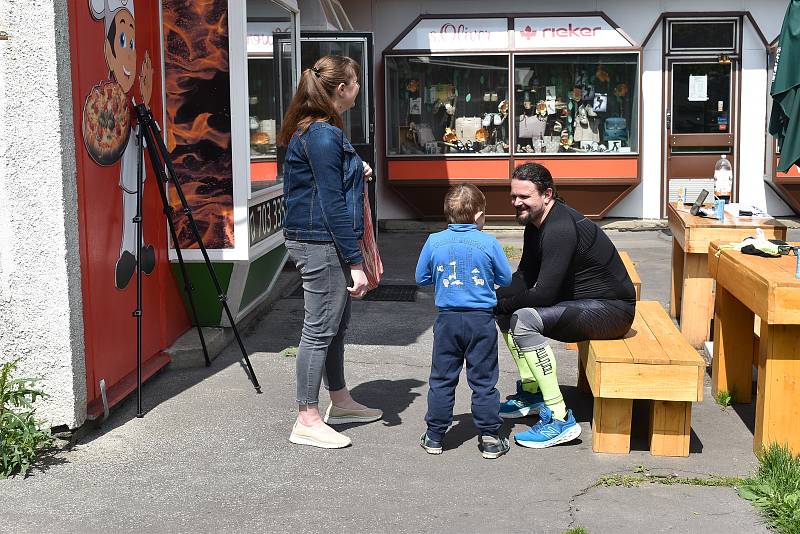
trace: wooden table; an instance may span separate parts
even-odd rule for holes
[[[675,208],[671,203],[667,209],[669,227],[673,237],[672,258],[672,270],[670,312],[672,316],[680,320],[681,331],[691,345],[699,349],[709,338],[709,327],[713,312],[713,281],[708,272],[708,249],[710,241],[719,240],[730,242],[739,242],[744,238],[755,234],[755,228],[761,228],[768,239],[780,239],[785,240],[787,228],[777,220],[769,218],[734,217],[726,212],[724,221],[691,215],[688,207]]]
[[[733,392],[734,402],[751,402],[753,337],[752,329],[755,314],[761,318],[760,330],[754,448],[757,452],[770,443],[788,444],[794,454],[800,454],[800,330],[800,279],[795,277],[796,259],[793,255],[769,258],[743,254],[734,250],[723,250],[716,256],[722,242],[716,241],[709,244],[708,269],[717,282],[714,329],[714,354],[712,372],[712,389],[715,394],[719,391]]]

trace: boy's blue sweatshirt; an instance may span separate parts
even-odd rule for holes
[[[420,285],[435,284],[435,303],[439,309],[492,309],[496,304],[494,285],[506,286],[510,284],[512,279],[511,267],[499,242],[491,235],[481,232],[475,224],[449,224],[448,229],[429,236],[421,252],[416,269],[416,282]]]

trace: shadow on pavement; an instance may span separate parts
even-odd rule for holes
[[[416,379],[409,379],[391,380],[381,379],[362,383],[356,386],[351,390],[351,394],[355,400],[365,405],[383,410],[382,422],[384,426],[397,426],[402,424],[401,413],[407,409],[421,393],[413,391],[426,383]],[[358,426],[358,424],[342,425],[343,428]]]

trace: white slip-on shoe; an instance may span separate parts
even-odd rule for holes
[[[289,440],[292,443],[330,449],[343,448],[352,444],[350,438],[324,425],[317,425],[310,427],[304,425],[297,420],[293,427]]]

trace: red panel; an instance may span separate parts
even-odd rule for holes
[[[256,161],[250,163],[250,174],[251,182],[256,182],[263,187],[277,183],[278,168],[276,161]]]
[[[534,162],[539,163],[547,167],[555,179],[564,178],[584,178],[588,179],[607,178],[638,178],[638,157],[634,156],[629,158],[596,158],[586,157],[564,158],[556,158],[544,160],[515,160],[515,166],[519,166],[525,163]]]
[[[425,160],[389,160],[388,165],[388,171],[389,180],[414,180],[437,179],[448,180],[471,179],[508,179],[509,175],[508,159],[496,160],[479,159],[447,159]]]
[[[776,171],[776,177],[783,178],[796,178],[800,177],[800,172],[797,165],[793,165],[789,170],[789,171],[785,173]],[[776,161],[776,166],[779,162],[779,157]]]
[[[125,49],[111,55],[106,21],[98,14],[96,19],[90,11],[91,0],[72,0],[69,5],[72,58],[72,81],[76,150],[83,303],[88,402],[99,396],[98,381],[104,378],[110,389],[136,368],[136,321],[132,316],[136,303],[135,276],[123,290],[115,288],[115,268],[121,251],[123,224],[121,177],[121,162],[90,155],[84,140],[84,105],[94,86],[119,87],[124,94],[123,102],[147,100],[140,88],[140,77],[147,54],[152,66],[152,89],[149,104],[157,121],[162,117],[159,14],[158,3],[141,0],[129,0],[129,5],[135,2],[134,15],[115,12],[114,47],[121,46],[121,27],[126,27],[125,43],[135,43],[133,50],[128,47],[129,60],[125,59]],[[156,253],[156,266],[151,274],[143,277],[143,359],[148,362],[190,326],[179,298],[168,260],[164,217],[153,171],[148,162],[144,189],[143,226],[145,244],[152,244]]]
[[[509,159],[437,159],[435,160],[392,160],[388,161],[389,180],[396,181],[431,180],[442,180],[451,181],[467,179],[486,180],[509,180]],[[572,158],[562,157],[543,160],[515,160],[513,165],[517,166],[530,162],[536,162],[545,165],[556,179],[587,179],[591,180],[604,179],[629,183],[638,181],[638,155],[629,157],[576,157]]]

